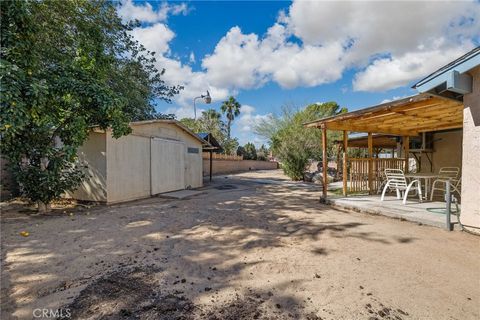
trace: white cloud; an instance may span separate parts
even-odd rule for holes
[[[195,63],[196,61],[195,55],[194,52],[191,52],[189,56],[189,62],[191,63]]]
[[[351,68],[367,68],[355,77],[354,89],[371,91],[386,90],[405,85],[464,53],[473,47],[471,39],[480,35],[480,12],[478,3],[470,2],[385,2],[374,1],[368,2],[353,2],[293,1],[287,16],[282,19],[287,22],[287,30],[303,41],[304,46],[328,46],[337,41],[344,46],[337,67],[343,70]]]
[[[135,38],[149,50],[161,55],[168,53],[170,51],[169,46],[169,42],[175,37],[175,33],[171,30],[163,23],[157,23],[150,26],[144,27],[139,27],[132,30],[131,33]]]
[[[151,4],[147,2],[142,4],[134,4],[132,0],[127,0],[122,1],[117,11],[124,21],[137,20],[144,22],[153,23],[166,21],[169,14],[175,15],[184,14],[184,15],[188,12],[188,8],[185,3],[177,4],[173,5],[166,2],[161,3],[156,11]]]
[[[340,78],[343,70],[339,61],[343,50],[341,44],[337,42],[324,46],[302,46],[296,43],[288,42],[285,26],[277,23],[268,30],[265,38],[260,38],[255,34],[244,34],[238,26],[231,28],[227,34],[219,41],[213,53],[204,59],[202,65],[206,70],[209,80],[216,85],[242,89],[247,89],[261,86],[269,80],[273,80],[285,88],[293,88],[299,86],[313,86],[334,81]]]
[[[261,80],[261,76],[258,71],[261,60],[258,36],[255,34],[243,34],[239,27],[233,27],[228,32],[219,42],[212,54],[204,58],[202,62],[202,67],[207,69],[209,79],[213,84],[224,87],[247,88],[256,87]]]
[[[388,98],[381,101],[380,104],[386,103],[397,100],[405,98],[406,98],[410,95],[404,95],[402,96],[393,96],[392,98]]]
[[[213,53],[204,58],[202,66],[206,69],[209,80],[216,85],[231,88],[246,89],[259,87],[269,81],[274,81],[284,88],[307,87],[333,82],[341,78],[344,71],[352,68],[360,69],[353,83],[353,90],[378,91],[403,86],[466,52],[473,47],[472,38],[480,36],[479,4],[466,2],[440,2],[435,4],[424,2],[346,2],[294,1],[287,12],[281,10],[275,23],[263,37],[253,33],[245,35],[238,26],[232,28],[218,43]],[[290,41],[292,34],[302,42]]]
[[[248,142],[252,142],[258,147],[262,144],[266,144],[266,140],[259,137],[253,135],[254,126],[258,123],[263,119],[267,119],[272,114],[256,114],[256,110],[253,106],[247,105],[242,105],[241,110],[240,116],[234,121],[233,130],[234,136],[238,137],[240,145],[244,145]]]
[[[480,38],[479,4],[468,2],[438,2],[434,3],[418,2],[340,2],[294,1],[287,10],[279,12],[276,22],[263,34],[245,33],[237,26],[232,27],[219,41],[212,53],[203,57],[196,57],[192,51],[184,64],[170,52],[170,43],[176,35],[165,23],[170,14],[186,14],[189,9],[186,4],[174,5],[164,2],[156,10],[149,4],[136,4],[128,0],[119,5],[119,13],[126,19],[136,18],[148,24],[135,29],[132,33],[149,50],[157,52],[157,68],[166,70],[164,80],[170,85],[181,85],[185,88],[175,99],[176,107],[169,108],[168,112],[176,112],[179,117],[193,114],[193,98],[209,89],[214,101],[220,101],[242,90],[261,87],[270,80],[285,88],[310,87],[333,82],[341,78],[344,72],[351,69],[356,71],[352,84],[353,90],[372,91],[386,90],[405,85],[459,56],[471,48],[473,38]],[[258,115],[245,111],[239,121],[239,128],[248,128],[248,122]],[[191,66],[197,61],[201,62],[202,69],[194,71]]]
[[[403,55],[387,58],[377,59],[364,70],[356,74],[353,80],[353,88],[357,91],[382,91],[403,86],[413,80],[418,79],[428,74],[456,58],[460,56],[472,47],[468,45],[445,49],[438,49],[427,51],[413,52],[409,52]]]
[[[235,123],[240,132],[252,132],[254,127],[259,121],[263,119],[267,119],[271,114],[266,114],[262,115],[258,114],[255,114],[255,108],[249,105],[242,105],[241,109],[241,113],[238,119],[235,120]]]

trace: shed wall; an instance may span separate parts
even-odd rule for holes
[[[152,123],[150,124],[143,124],[132,126],[133,133],[146,136],[152,136],[162,138],[173,139],[185,142],[185,187],[196,188],[203,186],[202,171],[202,143],[181,129],[173,125],[164,123]],[[198,153],[189,153],[188,148],[198,149]]]
[[[461,219],[462,223],[480,228],[480,148],[480,66],[469,72],[473,77],[473,92],[464,96],[463,144],[462,181],[462,208]],[[477,228],[475,232],[480,232]]]
[[[158,155],[166,159],[167,166],[166,170],[173,172],[184,172],[184,176],[177,174],[181,181],[175,181],[175,186],[196,188],[202,186],[202,143],[175,125],[166,123],[153,123],[151,124],[134,124],[132,134],[117,139],[113,138],[110,131],[104,132],[91,132],[87,141],[78,151],[79,159],[87,163],[89,176],[75,192],[66,195],[80,200],[95,201],[113,203],[144,198],[151,196],[151,137],[158,137],[163,139],[167,145],[169,140],[181,141],[184,154],[184,161],[177,161],[163,151]],[[170,188],[168,191],[179,188]]]
[[[131,134],[117,139],[113,138],[110,132],[107,135],[107,202],[112,203],[131,200],[148,197],[150,196],[150,138],[136,136]]]
[[[106,134],[98,132],[90,132],[88,139],[78,150],[78,157],[81,162],[85,162],[88,166],[88,176],[82,183],[76,191],[67,195],[79,200],[90,201],[97,201],[102,202],[107,201],[107,174],[106,151]]]

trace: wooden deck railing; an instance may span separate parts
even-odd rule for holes
[[[388,168],[397,169],[403,169],[405,166],[405,159],[401,158],[348,158],[349,184],[348,191],[351,192],[356,192],[367,191],[376,192],[381,185],[384,179],[384,170]],[[368,178],[369,176],[368,169],[369,165],[369,161],[372,161],[372,188],[370,191]]]

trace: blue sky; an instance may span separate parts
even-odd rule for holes
[[[197,109],[214,108],[218,110],[222,101],[233,94],[243,106],[242,115],[235,121],[232,133],[243,144],[251,140],[258,145],[263,141],[252,132],[252,125],[269,114],[278,112],[283,104],[291,104],[301,107],[313,102],[336,101],[343,107],[353,110],[415,93],[410,87],[412,83],[471,49],[479,44],[480,11],[478,2],[437,3],[417,2],[364,2],[360,3],[305,1],[284,2],[272,1],[216,2],[212,1],[148,2],[126,0],[119,4],[119,14],[126,20],[137,18],[143,23],[132,34],[150,50],[157,52],[158,67],[166,69],[165,79],[168,84],[182,84],[185,88],[172,104],[158,103],[158,111],[176,113],[178,118],[193,116],[193,97],[210,90],[214,102],[209,106],[198,104]]]

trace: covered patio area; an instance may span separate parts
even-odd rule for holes
[[[326,202],[337,209],[350,210],[370,214],[374,214],[383,215],[399,219],[442,228],[448,228],[447,223],[446,206],[445,202],[435,201],[428,201],[420,203],[416,201],[409,201],[403,206],[402,201],[393,196],[387,196],[384,201],[380,201],[380,195],[358,195],[348,197],[336,196],[332,196]],[[450,224],[458,225],[458,219],[456,214],[460,209],[460,205],[452,206],[450,220]]]
[[[463,105],[461,101],[428,93],[425,93],[364,109],[306,123],[305,126],[322,130],[323,159],[327,159],[327,135],[329,130],[344,132],[342,141],[338,141],[338,166],[342,178],[341,187],[341,196],[327,195],[329,189],[327,175],[323,176],[322,202],[326,202],[339,207],[372,213],[377,213],[426,224],[451,228],[451,224],[446,221],[451,206],[445,202],[443,191],[435,193],[434,201],[430,201],[431,184],[439,176],[438,172],[441,167],[457,167],[461,172],[463,112]],[[411,192],[412,197],[404,204],[395,197],[387,196],[384,201],[380,201],[380,194],[386,182],[385,169],[401,169],[408,180],[419,179],[423,196],[422,201]],[[363,137],[348,137],[351,132],[365,133]],[[351,152],[351,148],[364,148],[364,152],[360,154]],[[323,172],[327,172],[327,161],[323,161]],[[460,194],[454,194],[456,200],[460,201]],[[452,215],[451,222],[456,222],[456,217]],[[456,210],[456,202],[451,211]]]

